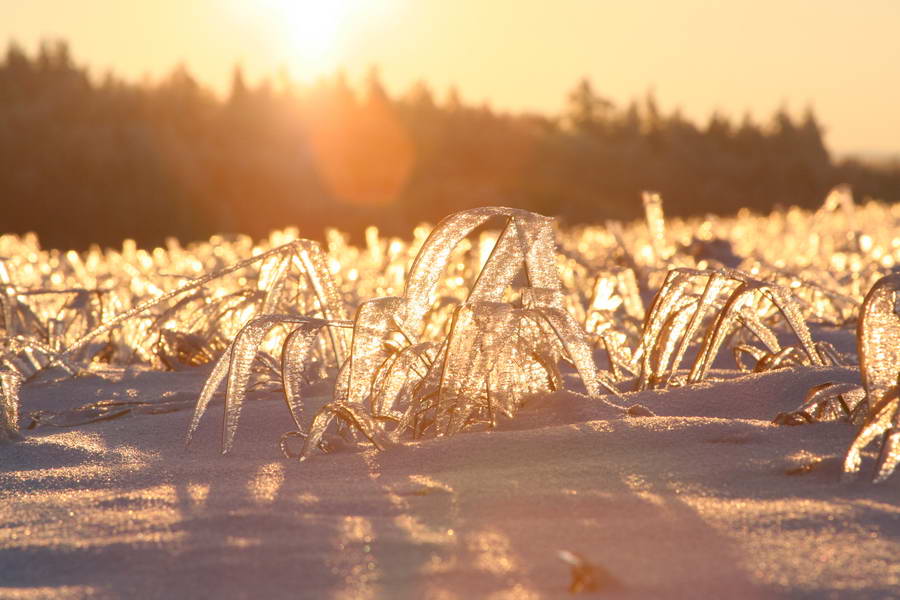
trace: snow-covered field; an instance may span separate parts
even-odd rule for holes
[[[895,287],[867,301],[872,328],[858,327],[864,296],[900,262],[900,210],[877,204],[855,205],[839,190],[815,214],[793,209],[767,216],[662,222],[654,198],[647,197],[648,222],[554,231],[547,220],[514,212],[472,213],[436,231],[420,227],[411,243],[370,234],[361,249],[332,232],[323,251],[291,243],[297,232],[279,232],[257,246],[245,238],[220,238],[187,248],[71,253],[43,252],[34,238],[0,237],[6,392],[20,379],[16,425],[25,439],[0,445],[0,598],[136,597],[567,598],[572,590],[615,598],[881,598],[900,596],[900,474],[890,475],[893,455],[879,444],[897,406],[885,379],[898,374]],[[244,324],[259,314],[287,315],[255,344],[229,346]],[[858,477],[846,456],[856,440],[862,459]],[[827,383],[830,387],[800,414],[810,390]],[[190,448],[183,447],[194,410],[197,427]],[[495,228],[466,234],[483,217]],[[227,383],[203,388],[218,372]],[[280,437],[300,425],[304,436]],[[380,296],[398,300],[362,304]]]

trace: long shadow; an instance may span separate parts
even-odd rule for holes
[[[421,450],[417,462],[420,470],[455,492],[453,515],[447,522],[459,538],[457,545],[445,546],[443,560],[457,567],[432,578],[432,586],[450,591],[461,585],[476,589],[479,597],[495,593],[565,597],[570,581],[569,567],[558,558],[558,550],[577,551],[610,573],[621,585],[602,590],[609,597],[766,597],[739,567],[734,545],[703,521],[693,509],[679,501],[670,489],[661,494],[646,490],[646,494],[627,481],[632,476],[604,455],[602,433],[567,430],[563,436],[507,434],[459,437]],[[687,553],[678,548],[682,539],[703,546],[703,553]],[[536,449],[535,443],[549,444],[545,455]],[[716,579],[702,576],[712,571],[718,574]],[[448,503],[436,494],[434,502]]]
[[[900,539],[899,521],[883,517],[896,503],[896,482],[878,488],[837,485],[831,462],[796,477],[757,462],[774,453],[746,422],[714,427],[712,436],[684,445],[684,431],[661,426],[638,426],[627,420],[537,424],[539,429],[464,435],[419,443],[378,454],[346,452],[317,457],[303,464],[281,459],[275,443],[290,421],[279,400],[248,401],[232,457],[219,456],[219,413],[201,428],[191,451],[181,449],[188,414],[155,415],[85,427],[105,444],[106,451],[73,450],[50,439],[14,450],[4,480],[33,468],[100,466],[113,455],[125,469],[83,476],[25,479],[0,494],[26,512],[17,522],[38,529],[49,525],[39,512],[47,501],[31,502],[29,492],[51,492],[50,501],[82,511],[61,527],[63,539],[0,544],[0,586],[24,587],[85,585],[111,597],[299,597],[362,596],[421,597],[428,593],[515,594],[565,598],[569,568],[556,556],[559,549],[579,552],[613,574],[623,585],[605,597],[780,597],[785,589],[763,584],[746,572],[738,543],[710,523],[682,494],[710,489],[723,501],[818,499],[845,504],[854,511],[854,525],[889,540]],[[722,486],[723,473],[698,471],[704,452],[731,453],[735,471]],[[818,524],[802,519],[783,521],[782,531],[814,531]],[[877,596],[875,587],[846,591],[847,598]],[[813,445],[815,431],[799,432],[798,446]],[[834,591],[791,591],[791,597]],[[791,476],[795,487],[771,485]]]
[[[378,590],[420,568],[421,558],[415,551],[406,552],[401,566],[391,559],[404,548],[403,535],[393,523],[400,512],[379,480],[378,468],[361,453],[346,452],[320,457],[302,464],[282,458],[277,448],[278,435],[290,427],[288,414],[279,400],[255,399],[245,409],[233,457],[219,455],[218,414],[198,432],[194,448],[185,452],[181,446],[190,413],[140,416],[126,421],[92,424],[76,431],[88,433],[98,450],[79,449],[55,442],[49,430],[33,442],[19,447],[3,481],[16,481],[16,490],[8,487],[2,495],[9,498],[18,490],[23,496],[14,500],[22,518],[6,525],[32,527],[37,534],[58,527],[61,539],[17,540],[0,549],[0,586],[21,588],[85,586],[110,597],[316,598]],[[50,522],[35,510],[48,499],[59,504],[64,523]],[[52,477],[26,473],[38,468],[63,468]],[[90,471],[112,461],[113,472]],[[370,528],[360,535],[349,526]],[[65,475],[67,467],[81,472]]]

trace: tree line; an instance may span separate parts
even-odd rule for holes
[[[420,221],[433,222],[454,211],[480,205],[515,206],[555,216],[570,224],[639,217],[641,190],[652,189],[663,194],[667,214],[732,213],[742,207],[765,212],[779,205],[817,206],[832,185],[850,182],[858,198],[866,195],[890,202],[900,201],[900,165],[873,166],[853,161],[834,161],[823,142],[822,128],[811,109],[798,119],[781,109],[766,124],[714,115],[704,124],[693,123],[677,111],[661,112],[652,94],[618,107],[583,79],[571,92],[563,115],[508,114],[462,101],[454,90],[440,100],[421,82],[401,96],[389,96],[374,69],[359,91],[340,74],[303,88],[285,78],[248,85],[238,67],[226,98],[219,98],[180,65],[161,81],[134,83],[109,75],[96,79],[74,61],[65,42],[45,42],[32,56],[10,43],[0,65],[0,233],[37,232],[46,247],[83,248],[92,243],[116,246],[127,236],[146,246],[172,235],[186,242],[229,231],[261,236],[274,228],[297,225],[303,236],[317,238],[330,225],[358,234],[371,223],[389,234],[405,235]]]

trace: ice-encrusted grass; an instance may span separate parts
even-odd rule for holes
[[[255,381],[281,388],[295,427],[288,435],[304,438],[303,459],[324,447],[327,431],[383,447],[406,438],[449,435],[466,429],[492,427],[500,415],[513,416],[528,396],[561,386],[560,364],[570,362],[591,397],[625,410],[619,390],[690,385],[704,379],[723,347],[731,347],[738,369],[758,370],[859,361],[864,389],[821,386],[813,389],[802,407],[780,420],[791,424],[839,417],[862,427],[844,463],[847,474],[860,469],[860,450],[874,440],[883,440],[875,479],[888,478],[898,462],[898,331],[896,266],[900,260],[897,207],[854,204],[846,189],[837,188],[816,213],[793,209],[768,215],[665,221],[659,195],[644,195],[647,222],[560,230],[550,218],[515,209],[490,206],[456,213],[432,228],[418,227],[411,242],[383,238],[370,229],[365,248],[352,247],[340,233],[330,232],[324,247],[285,230],[256,245],[245,237],[219,238],[184,248],[174,241],[148,252],[128,243],[119,251],[62,252],[42,250],[33,236],[0,236],[0,363],[4,379],[4,436],[14,438],[16,423],[15,385],[52,368],[76,376],[98,362],[120,365],[144,363],[166,370],[215,363],[189,428],[194,432],[221,383],[226,383],[223,450],[231,450],[243,403]],[[816,339],[810,325],[849,329],[857,324],[858,360]],[[324,376],[334,381],[332,400],[312,415],[304,411],[304,386]],[[607,369],[598,368],[597,357],[605,358]]]

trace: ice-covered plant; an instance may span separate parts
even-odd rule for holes
[[[857,473],[861,463],[860,452],[873,441],[883,437],[880,456],[877,462],[875,482],[883,481],[892,474],[900,460],[900,378],[900,316],[897,309],[900,298],[900,273],[895,273],[879,280],[868,293],[864,301],[858,327],[858,349],[861,371],[868,409],[868,413],[859,432],[848,451],[844,464],[844,472],[849,475]]]
[[[737,270],[704,270],[677,268],[671,270],[653,300],[644,323],[640,347],[640,373],[636,386],[638,390],[666,384],[679,367],[686,353],[706,322],[707,326],[687,379],[687,383],[695,383],[705,378],[724,341],[739,326],[747,329],[766,349],[757,349],[759,361],[766,359],[775,366],[789,355],[811,365],[825,365],[821,348],[816,347],[796,301],[788,290],[776,284],[756,279]],[[799,341],[799,346],[783,348],[772,328],[765,321],[765,317],[779,314]]]
[[[307,432],[300,417],[302,404],[296,396],[298,373],[303,372],[307,349],[319,331],[347,328],[345,321],[292,319],[279,317],[257,319],[246,326],[216,366],[201,395],[188,435],[189,441],[219,384],[227,379],[223,452],[230,450],[249,379],[250,366],[265,332],[284,323],[292,328],[281,353],[285,397],[301,436],[306,438],[301,458],[307,457],[319,445],[328,426],[336,418],[377,445],[381,439],[396,439],[401,435],[449,435],[476,424],[493,425],[498,414],[513,415],[525,394],[558,387],[557,363],[563,356],[575,366],[589,394],[603,403],[601,388],[612,394],[618,394],[612,379],[596,369],[587,335],[566,310],[556,263],[555,238],[551,219],[522,210],[500,207],[485,207],[455,213],[438,224],[424,242],[408,272],[403,296],[374,298],[361,303],[355,313],[349,354],[340,366],[331,402],[317,413]],[[456,306],[446,327],[437,331],[426,322],[434,310],[438,283],[447,268],[452,252],[471,232],[492,218],[502,218],[505,223],[464,302]],[[518,284],[519,298],[513,303],[503,301],[509,288]]]
[[[17,372],[8,370],[0,370],[0,443],[22,439],[18,429],[19,402],[18,393],[21,382],[21,377]]]
[[[828,382],[816,386],[810,390],[801,406],[795,412],[778,415],[775,422],[792,425],[840,419],[860,425],[860,429],[846,454],[843,468],[845,479],[856,478],[862,463],[861,452],[874,441],[881,439],[881,451],[876,463],[874,482],[884,482],[894,471],[900,459],[900,314],[897,307],[900,302],[900,273],[894,273],[877,281],[866,296],[861,308],[857,328],[857,345],[860,371],[863,383],[862,387],[852,383]]]

